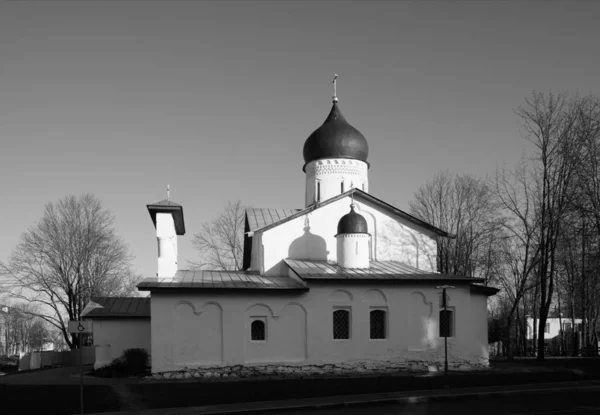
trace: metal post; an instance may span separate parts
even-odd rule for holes
[[[80,360],[80,414],[84,414],[83,395],[83,356],[82,337],[82,333],[79,333],[79,338]]]
[[[444,376],[446,377],[446,381],[447,383],[448,368],[447,347],[447,336],[448,335],[444,336],[445,349],[445,353]],[[445,319],[446,317],[447,306],[446,299],[446,287],[444,287],[443,290],[443,304],[445,313],[444,314]]]

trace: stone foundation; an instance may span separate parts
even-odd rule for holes
[[[314,364],[253,364],[229,366],[219,366],[195,368],[183,368],[179,370],[155,373],[150,377],[154,379],[186,379],[221,380],[231,380],[243,378],[270,378],[274,377],[289,378],[320,376],[334,376],[379,375],[390,375],[409,372],[436,372],[444,370],[444,361],[434,361],[365,361],[363,362],[352,362],[320,365]],[[487,359],[478,359],[477,362],[456,360],[447,363],[450,371],[465,371],[480,370],[489,368],[489,363]]]

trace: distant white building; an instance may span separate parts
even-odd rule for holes
[[[581,330],[582,319],[575,319],[575,327],[573,327],[573,320],[569,318],[547,318],[544,330],[544,335],[545,339],[552,339],[560,334],[561,329],[566,333],[574,330],[577,332]],[[530,340],[534,338],[534,322],[533,318],[529,317],[527,319],[527,339]],[[537,334],[539,319],[535,323],[535,333]],[[562,322],[562,329],[561,327],[561,321]]]
[[[150,292],[148,316],[136,318],[127,310],[138,310],[139,302],[120,301],[102,316],[99,310],[90,311],[88,317],[94,319],[94,338],[119,350],[143,344],[151,351],[153,373],[209,368],[214,374],[245,366],[266,371],[347,370],[365,371],[390,369],[442,367],[444,359],[444,339],[440,334],[443,300],[439,286],[449,284],[447,308],[449,330],[448,347],[450,368],[488,367],[487,318],[487,298],[498,290],[481,285],[482,279],[445,275],[436,272],[437,240],[453,236],[394,207],[370,194],[368,144],[364,136],[344,119],[335,98],[326,121],[304,142],[305,206],[300,209],[251,208],[246,211],[243,267],[241,271],[195,271],[178,269],[177,238],[185,234],[183,207],[167,199],[147,206],[156,229],[158,245],[158,277],[145,280],[138,285],[138,290]],[[399,169],[410,175],[410,168]]]

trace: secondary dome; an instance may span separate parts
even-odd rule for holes
[[[364,233],[364,234],[368,233],[368,228],[366,220],[363,216],[359,214],[354,211],[354,205],[351,205],[351,211],[347,214],[342,217],[338,223],[337,234],[343,234]]]
[[[368,154],[368,146],[366,138],[355,128],[348,124],[335,101],[327,118],[322,125],[309,136],[304,145],[303,153],[305,165],[311,161],[326,158],[344,158],[360,160],[366,162]]]

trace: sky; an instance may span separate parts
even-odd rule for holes
[[[519,120],[514,112],[534,90],[600,95],[599,2],[585,1],[384,1],[141,1],[0,1],[0,187],[4,196],[0,208],[0,261],[6,260],[24,232],[42,217],[44,205],[72,194],[93,193],[115,216],[115,231],[131,246],[135,270],[148,278],[156,275],[157,238],[146,205],[166,198],[166,185],[171,185],[171,200],[183,205],[187,233],[179,238],[179,268],[199,258],[190,241],[203,223],[216,217],[228,201],[238,200],[251,207],[304,208],[304,182],[302,150],[305,139],[326,120],[331,104],[333,74],[337,72],[339,105],[347,121],[363,133],[369,142],[369,193],[406,211],[415,191],[439,171],[486,176],[500,166],[512,167],[531,145],[521,137]]]

